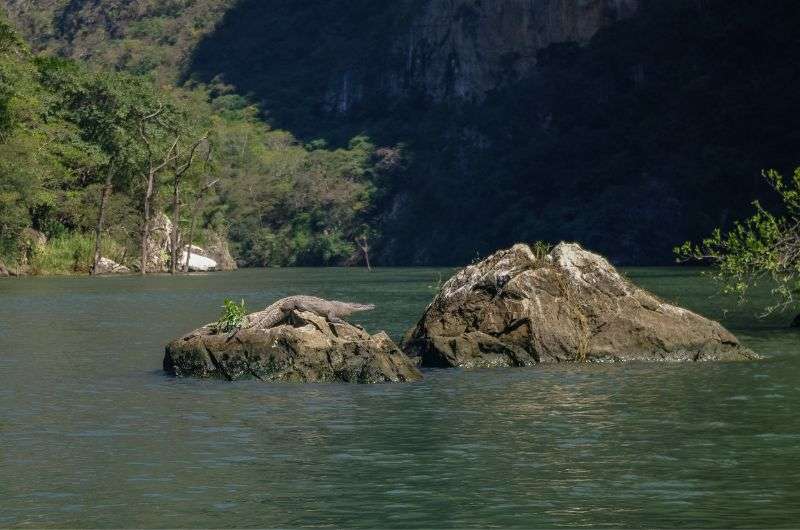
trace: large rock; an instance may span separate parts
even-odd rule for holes
[[[315,313],[291,311],[283,321],[268,329],[244,328],[235,333],[216,333],[216,324],[209,324],[173,341],[167,346],[163,365],[166,372],[176,375],[233,380],[255,378],[265,381],[379,383],[418,381],[423,377],[414,365],[384,332],[371,335],[364,330],[343,322],[333,323]]]
[[[419,357],[423,366],[469,367],[523,366],[564,361],[694,361],[755,359],[756,355],[741,346],[735,337],[718,323],[666,302],[626,280],[602,257],[582,249],[579,245],[562,243],[550,252],[537,254],[524,243],[498,252],[480,263],[466,267],[446,282],[404,344],[404,350],[410,355]]]

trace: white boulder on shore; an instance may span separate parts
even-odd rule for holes
[[[192,272],[207,272],[217,270],[218,264],[214,259],[201,255],[205,252],[202,248],[192,245],[189,260],[188,269]],[[183,267],[186,263],[188,247],[182,251],[179,265]]]

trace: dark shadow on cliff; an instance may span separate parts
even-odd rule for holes
[[[374,89],[382,83],[387,64],[393,61],[395,39],[405,31],[422,4],[422,0],[393,0],[387,3],[368,0],[240,0],[231,8],[217,28],[198,45],[183,78],[208,83],[217,80],[231,85],[260,105],[273,126],[286,129],[303,139],[322,137],[335,143],[344,143],[352,134],[363,132],[351,124],[358,121],[353,113],[356,99],[364,105]],[[384,102],[383,112],[390,111]],[[347,120],[341,119],[347,111]]]
[[[799,163],[800,72],[798,68],[800,12],[792,0],[757,3],[745,0],[644,0],[642,14],[599,33],[588,46],[557,45],[540,52],[538,70],[530,78],[490,93],[482,103],[433,103],[411,91],[402,99],[381,96],[386,70],[399,63],[391,44],[403,35],[422,1],[375,2],[371,0],[242,0],[197,49],[186,77],[207,82],[219,77],[260,103],[271,123],[305,139],[324,138],[336,145],[363,131],[381,144],[406,143],[411,160],[407,170],[390,190],[391,201],[382,220],[384,239],[377,253],[382,264],[460,264],[517,241],[576,240],[622,264],[662,264],[672,262],[671,248],[687,239],[696,239],[749,213],[751,199],[771,196],[759,172],[769,166],[785,171]],[[349,77],[361,85],[360,99],[346,101],[329,98]]]

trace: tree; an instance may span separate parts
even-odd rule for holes
[[[731,231],[725,234],[717,228],[709,238],[696,245],[688,242],[675,250],[680,260],[699,260],[713,263],[716,268],[709,275],[720,284],[723,294],[736,295],[741,301],[745,300],[750,289],[762,283],[769,283],[776,302],[765,308],[765,315],[776,311],[797,308],[800,294],[800,168],[797,168],[788,183],[776,170],[765,171],[763,175],[782,200],[783,211],[780,215],[768,211],[757,201],[753,203],[756,210],[755,214],[745,221],[736,223]]]
[[[192,168],[199,148],[203,144],[208,142],[208,133],[204,133],[198,140],[194,141],[188,150],[188,154],[181,161],[181,156],[180,144],[176,150],[175,169],[173,175],[173,182],[172,186],[173,190],[172,203],[173,225],[173,231],[171,241],[171,248],[170,273],[174,274],[178,271],[178,267],[180,239],[179,227],[180,211],[180,188],[182,179],[188,170]],[[206,161],[210,155],[210,147],[206,151]]]
[[[113,158],[109,163],[106,175],[106,179],[101,192],[101,196],[99,208],[98,219],[95,231],[95,242],[92,265],[91,272],[92,276],[98,274],[101,257],[101,252],[102,236],[104,225],[107,206],[112,190],[113,168]]]
[[[368,271],[372,271],[370,259],[371,241],[378,239],[378,232],[367,225],[363,225],[357,233],[355,239],[356,244],[363,254],[365,265]]]
[[[215,179],[204,185],[197,193],[194,206],[192,212],[190,226],[187,241],[187,246],[185,262],[183,266],[183,271],[188,273],[191,256],[194,234],[198,212],[199,212],[202,206],[203,199],[206,191],[211,189],[218,183],[218,179]]]
[[[133,134],[135,127],[133,121],[138,111],[137,106],[145,102],[146,98],[141,97],[142,88],[147,89],[140,84],[132,92],[130,87],[138,85],[125,75],[114,74],[106,75],[90,76],[89,86],[82,97],[71,103],[89,140],[97,144],[108,157],[108,162],[105,169],[105,180],[101,189],[95,233],[95,243],[91,274],[98,274],[101,256],[102,240],[104,231],[108,204],[113,191],[114,179],[124,182],[130,173],[130,166],[137,164],[137,155],[131,148],[135,142]]]
[[[159,146],[158,141],[163,133],[163,129],[167,128],[159,118],[167,108],[163,103],[158,109],[141,117],[138,124],[139,136],[146,149],[147,155],[144,173],[144,187],[141,229],[140,272],[143,276],[147,273],[150,233],[151,201],[156,190],[156,179],[159,173],[177,158],[176,151],[180,138],[176,137],[170,142]]]
[[[97,274],[110,203],[115,185],[122,191],[132,192],[131,183],[137,179],[145,160],[145,152],[139,137],[140,120],[154,107],[162,108],[157,102],[152,85],[145,80],[121,73],[93,72],[73,62],[56,58],[37,58],[36,63],[40,81],[49,92],[50,113],[61,119],[52,122],[70,124],[73,130],[63,130],[54,135],[55,150],[68,173],[55,179],[54,187],[67,195],[77,196],[94,194],[97,187],[99,193],[98,208],[94,230],[94,249],[90,271]],[[70,226],[81,231],[84,226]],[[86,204],[87,200],[83,198],[78,204]],[[69,177],[70,172],[79,178]]]
[[[362,252],[364,256],[366,266],[368,271],[372,272],[372,268],[370,263],[369,252],[370,249],[368,236],[364,233],[356,238],[356,242]]]
[[[322,140],[303,143],[286,131],[274,130],[259,118],[261,110],[223,84],[171,86],[154,83],[152,77],[132,74],[125,64],[113,63],[124,71],[91,67],[68,59],[33,54],[0,14],[0,258],[12,268],[24,268],[23,252],[33,273],[96,272],[103,256],[147,273],[153,267],[153,219],[170,208],[173,219],[171,247],[162,249],[172,256],[170,271],[180,270],[181,230],[188,226],[189,245],[203,228],[230,237],[236,258],[253,265],[323,265],[353,263],[360,258],[372,261],[372,247],[380,242],[377,233],[363,233],[362,227],[376,225],[387,204],[376,205],[388,195],[380,190],[393,179],[386,178],[401,159],[399,149],[376,148],[367,136],[355,136],[349,145],[331,148]],[[33,256],[23,241],[33,231],[45,233],[50,242]],[[209,158],[211,144],[215,150],[211,162],[199,163],[204,155]]]

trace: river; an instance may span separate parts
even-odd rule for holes
[[[398,339],[423,311],[438,283],[453,271],[441,269],[381,269],[371,274],[357,269],[266,269],[178,277],[28,278],[0,280],[0,527],[241,527],[246,526],[447,527],[796,527],[800,519],[800,332],[785,328],[788,315],[759,321],[752,306],[723,312],[710,284],[693,269],[627,269],[625,273],[661,296],[722,321],[765,360],[726,364],[559,365],[526,369],[426,371],[424,382],[406,385],[297,385],[174,379],[161,372],[163,346],[172,338],[216,318],[223,298],[244,299],[252,311],[279,297],[299,293],[378,304],[378,309],[351,318],[373,332],[383,328]]]

